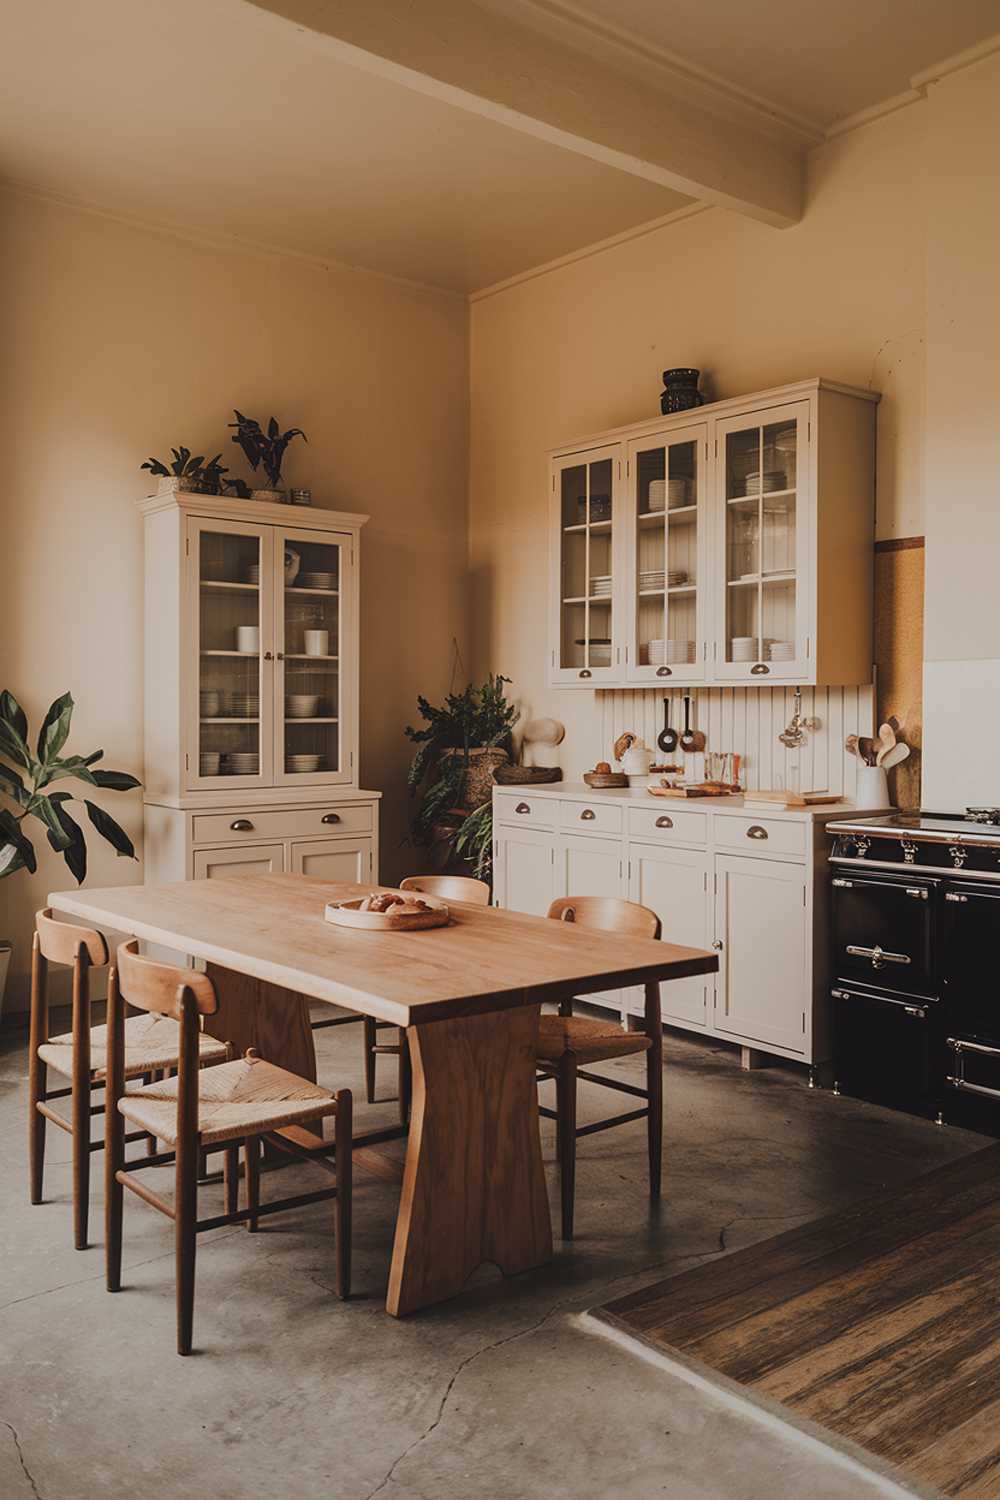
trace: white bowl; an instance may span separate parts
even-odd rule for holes
[[[320,702],[320,695],[310,694],[295,694],[287,696],[286,709],[289,718],[311,718],[317,715]]]

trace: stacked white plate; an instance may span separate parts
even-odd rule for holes
[[[292,694],[286,698],[286,713],[289,718],[302,719],[315,717],[318,713],[320,700],[319,695],[309,694]]]
[[[219,774],[220,768],[221,756],[219,752],[202,752],[200,755],[200,774],[203,776],[214,776]]]
[[[663,591],[666,576],[664,570],[639,571],[638,584],[641,592],[647,592],[657,590]]]
[[[226,695],[226,712],[225,716],[238,719],[257,719],[259,715],[259,696],[251,694],[232,693]]]
[[[795,643],[791,641],[775,641],[770,642],[768,650],[768,656],[771,661],[791,661],[795,659]]]
[[[255,775],[259,773],[259,754],[254,752],[230,752],[227,757],[227,763],[230,774],[239,775]]]
[[[733,662],[744,662],[757,660],[757,637],[735,637],[730,640],[730,657]]]
[[[786,471],[773,470],[763,472],[763,492],[767,493],[786,489]],[[744,495],[754,495],[760,492],[761,486],[761,475],[759,470],[747,474],[744,485]]]
[[[649,664],[654,666],[684,664],[694,661],[694,641],[656,639],[649,642],[646,652]]]
[[[666,481],[662,479],[650,481],[647,493],[647,508],[649,512],[656,512],[665,510]]]
[[[220,692],[213,690],[202,690],[199,695],[200,713],[201,718],[212,718],[220,715],[222,698]]]
[[[335,577],[332,572],[324,571],[303,571],[297,581],[300,587],[321,590],[333,590],[335,586]]]
[[[292,773],[299,774],[314,772],[320,769],[322,758],[319,754],[304,754],[292,754],[287,756],[287,770]]]
[[[693,486],[693,482],[689,477],[679,476],[669,480],[667,488],[669,503],[671,508],[678,508],[686,506],[691,503]]]
[[[611,575],[602,575],[591,579],[591,586],[590,591],[592,597],[610,597],[612,590],[612,579]]]
[[[245,582],[255,585],[259,585],[259,581],[260,569],[259,564],[252,564],[247,568]]]

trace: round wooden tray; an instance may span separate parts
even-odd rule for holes
[[[416,931],[445,926],[450,920],[449,908],[444,902],[419,892],[419,897],[431,910],[410,915],[406,914],[395,915],[391,910],[383,913],[359,910],[363,897],[353,898],[340,902],[327,903],[325,910],[325,920],[337,925],[376,932],[395,931]],[[404,897],[408,893],[398,892]]]
[[[561,780],[562,772],[560,767],[538,767],[500,766],[493,769],[493,780],[500,785],[522,785],[554,783]]]
[[[602,773],[590,772],[583,775],[583,781],[593,789],[609,789],[629,786],[628,777],[625,773]]]

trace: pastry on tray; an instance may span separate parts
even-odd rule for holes
[[[412,915],[433,910],[428,904],[416,897],[405,897],[389,892],[382,892],[366,897],[361,903],[358,910],[377,913],[386,913],[390,912],[394,915]]]

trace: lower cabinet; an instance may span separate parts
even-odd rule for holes
[[[709,880],[709,856],[698,851],[631,844],[629,850],[629,899],[655,911],[661,920],[664,937],[671,941],[703,949],[711,946]],[[665,1022],[704,1029],[708,1025],[710,1001],[714,988],[712,977],[696,977],[661,984],[661,1012]],[[632,1014],[642,1014],[644,996],[641,990],[625,990],[625,1009]]]
[[[760,859],[717,856],[715,862],[716,886],[716,931],[721,942],[715,1023],[716,1031],[794,1052],[806,1051],[806,997],[809,993],[805,873],[800,865]]]
[[[242,846],[234,848],[208,849],[195,849],[193,856],[193,878],[198,879],[225,877],[240,873],[255,874],[279,873],[284,871],[284,844]]]
[[[557,893],[555,836],[552,832],[533,828],[518,827],[499,830],[495,851],[494,883],[496,903],[506,909],[544,917]]]
[[[290,847],[291,870],[314,878],[335,881],[367,883],[373,879],[373,847],[371,838],[293,842]]]

